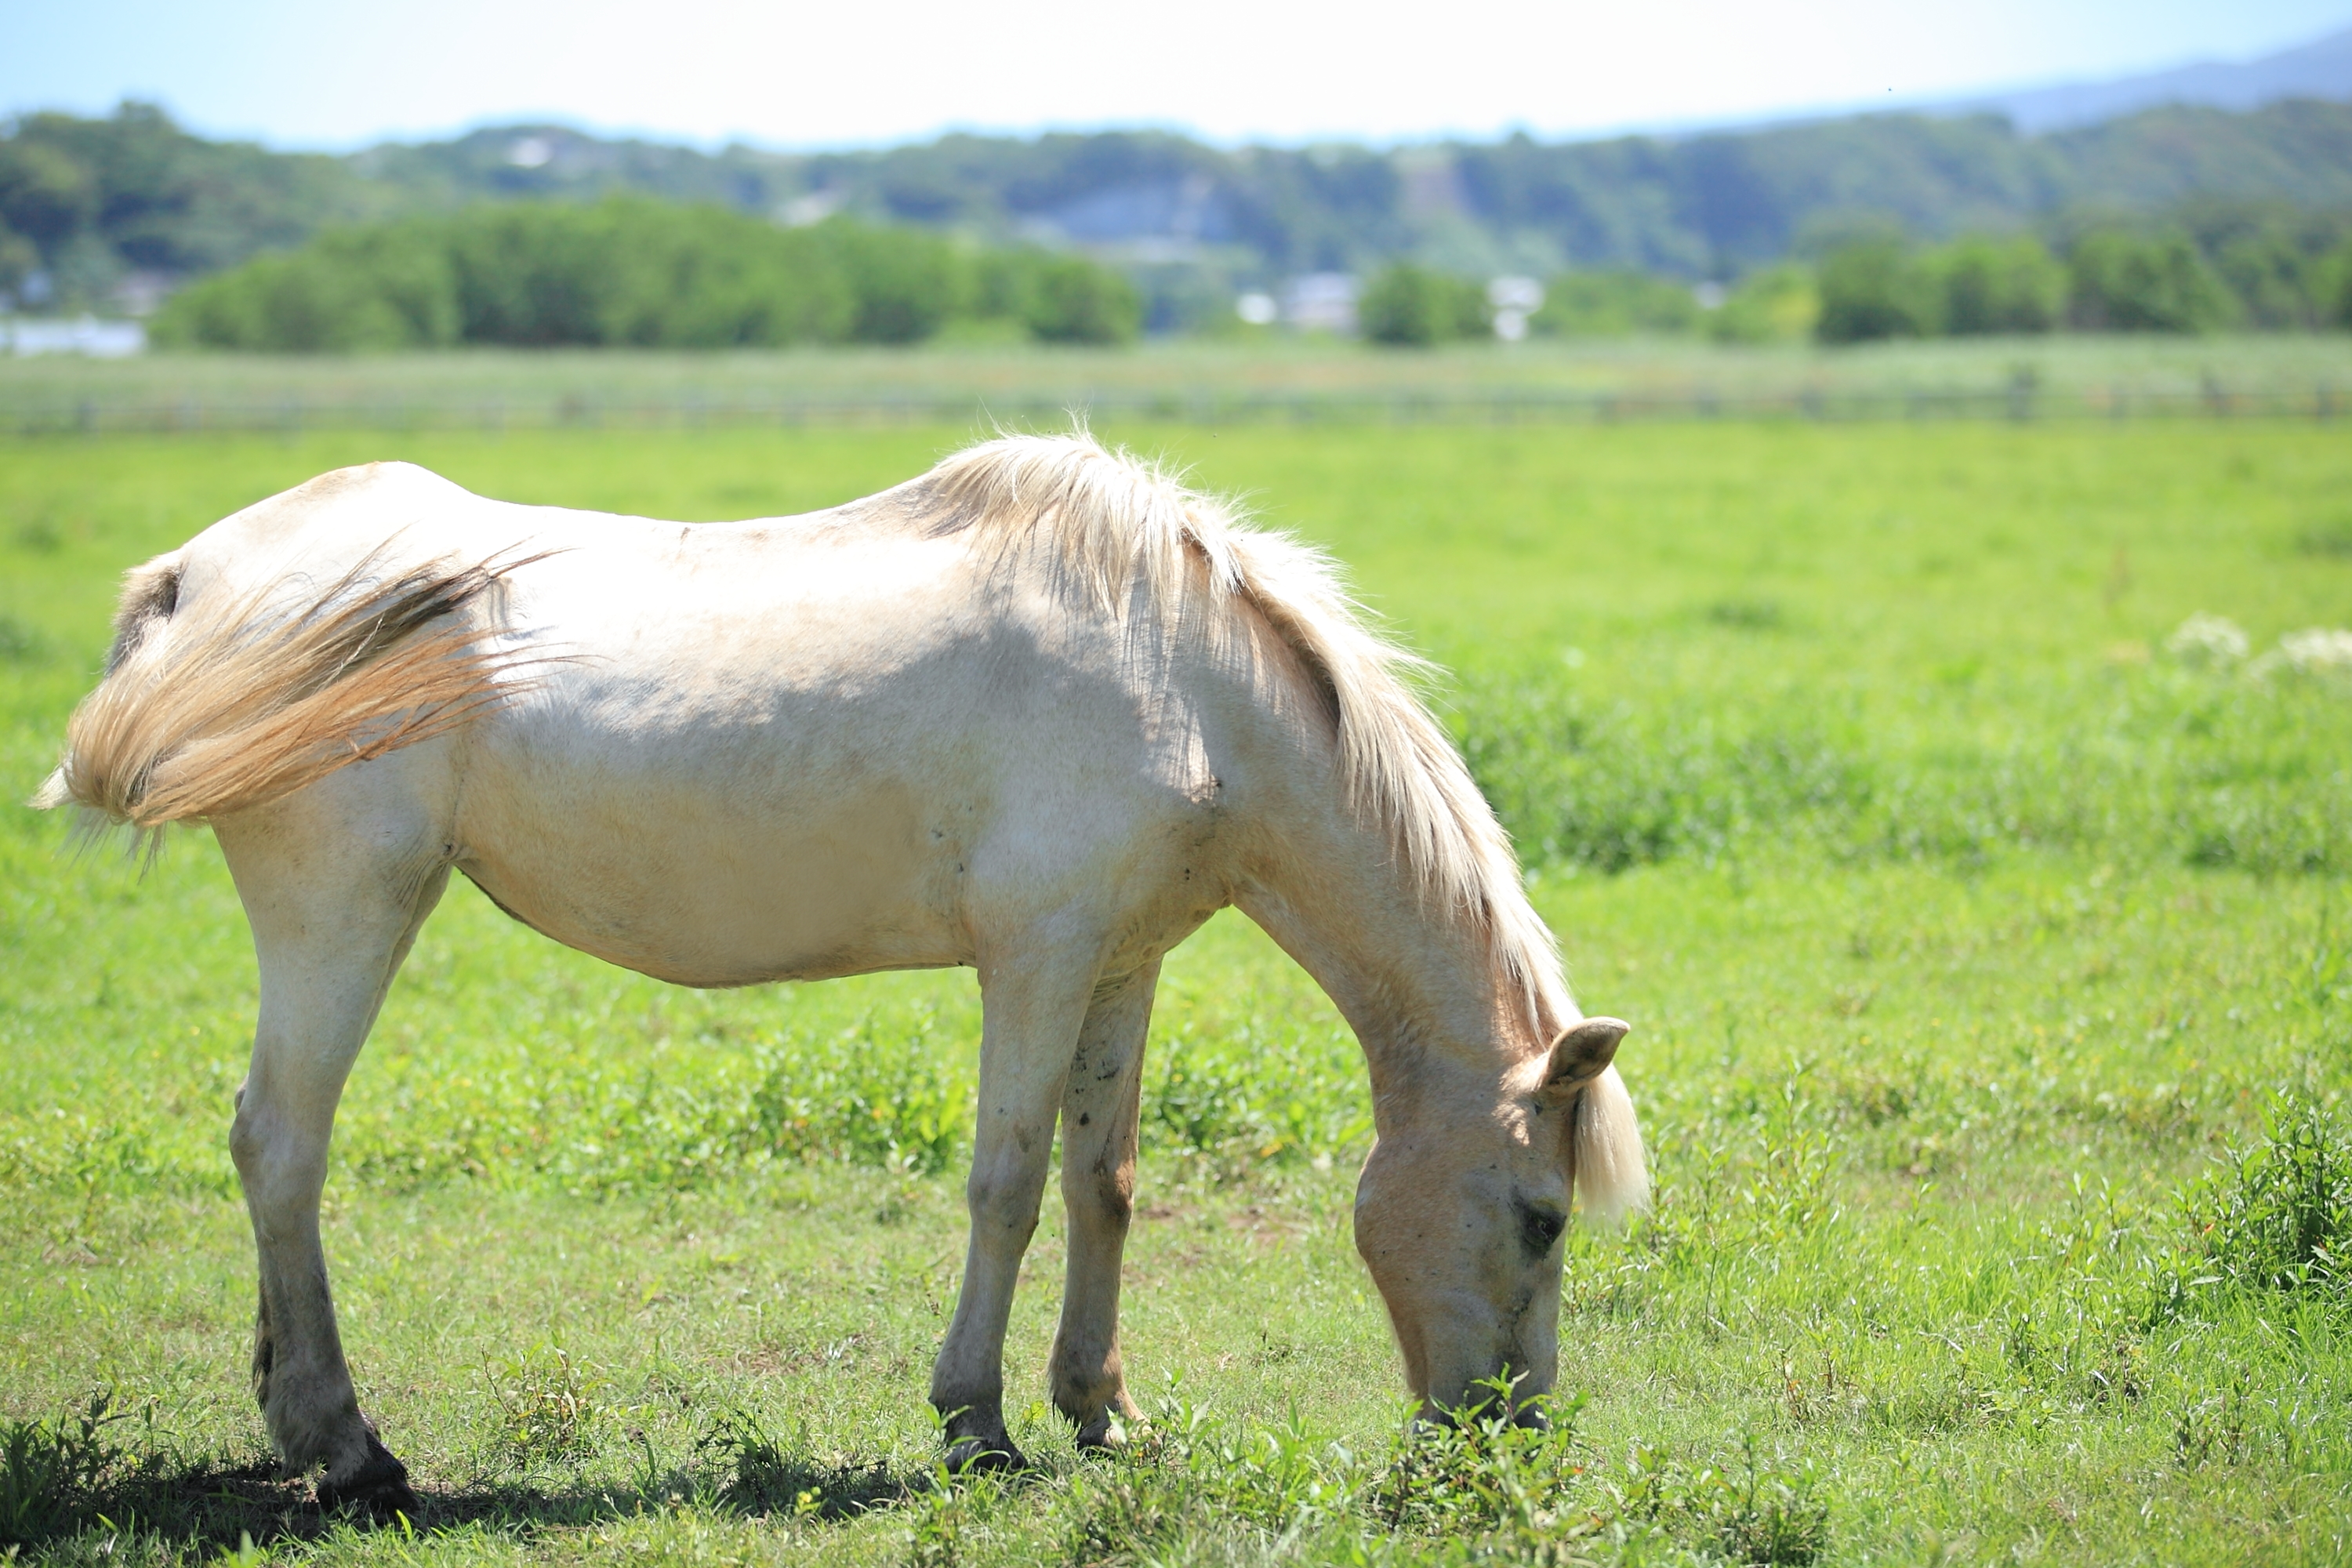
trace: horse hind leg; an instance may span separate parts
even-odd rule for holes
[[[1155,961],[1102,988],[1087,1015],[1062,1102],[1062,1184],[1068,1233],[1065,1297],[1049,1368],[1054,1403],[1075,1426],[1080,1447],[1109,1447],[1115,1420],[1133,1420],[1139,1414],[1126,1386],[1118,1333],[1120,1273],[1132,1206],[1144,1047],[1159,968]]]
[[[446,882],[446,869],[419,848],[387,851],[384,837],[347,823],[322,823],[316,803],[297,798],[279,808],[226,819],[215,826],[253,928],[260,970],[260,1007],[249,1074],[237,1094],[230,1142],[255,1232],[260,1279],[252,1383],[273,1445],[290,1474],[323,1469],[318,1490],[321,1505],[356,1504],[380,1515],[417,1510],[404,1470],[361,1413],[341,1347],[319,1231],[319,1209],[335,1110],[350,1068],[369,1031],[394,974]]]

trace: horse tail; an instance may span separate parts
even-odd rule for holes
[[[1579,1095],[1571,1159],[1575,1184],[1584,1214],[1592,1220],[1614,1225],[1647,1205],[1650,1189],[1643,1143],[1633,1103],[1613,1064],[1598,1075]]]
[[[179,603],[184,564],[175,553],[148,563],[127,574],[103,680],[71,716],[65,758],[30,804],[45,809],[74,802],[112,822],[144,830],[236,811],[279,799],[345,766],[450,732],[516,689],[499,677],[520,659],[480,647],[483,629],[467,619],[448,624],[523,561],[458,565],[443,561],[390,573],[378,550],[290,613],[265,590],[209,616]]]

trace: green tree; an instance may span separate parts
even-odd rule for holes
[[[1390,346],[1427,347],[1444,341],[1491,335],[1491,312],[1481,285],[1400,261],[1384,268],[1369,282],[1358,299],[1360,330],[1371,341]]]
[[[449,256],[457,284],[463,342],[524,346],[604,343],[624,259],[614,250],[627,220],[617,203],[585,208],[554,205],[477,205],[451,220],[448,232]]]
[[[1822,258],[1818,279],[1820,308],[1813,332],[1822,342],[1845,343],[1889,338],[1933,335],[1938,329],[1939,302],[1931,279],[1917,258],[1899,240],[1868,239],[1839,247]]]
[[[2321,324],[2341,330],[2352,330],[2352,238],[2347,238],[2325,258],[2316,269],[2315,293]]]
[[[2177,232],[2144,234],[2117,226],[2085,233],[2076,243],[2069,258],[2069,316],[2076,326],[2094,331],[2196,333],[2225,324],[2232,314],[2231,296],[2187,236]]]
[[[2213,269],[2233,297],[2241,317],[2250,326],[2272,330],[2308,330],[2319,324],[2323,310],[2319,297],[2321,258],[2306,253],[2282,226],[2266,226],[2226,238],[2212,253]]]
[[[1089,261],[1034,251],[973,252],[934,236],[840,220],[793,230],[715,206],[677,206],[625,195],[587,205],[551,203],[478,205],[451,215],[328,232],[297,251],[258,258],[196,284],[168,303],[152,327],[157,342],[270,352],[334,352],[464,343],[720,348],[854,340],[884,342],[919,342],[953,316],[980,311],[1014,321],[1047,341],[1108,343],[1134,336],[1141,302],[1124,277]]]
[[[60,246],[89,224],[97,213],[100,193],[93,172],[58,147],[21,135],[0,143],[0,220],[46,251]]]
[[[37,267],[39,260],[38,251],[29,241],[11,231],[4,221],[0,221],[0,292],[11,293],[17,289],[28,273]]]
[[[457,293],[440,224],[413,223],[328,233],[295,253],[259,258],[241,267],[200,281],[170,299],[151,325],[151,336],[161,346],[206,345],[254,352],[319,353],[439,346],[458,341],[461,321]]]
[[[955,248],[946,239],[911,228],[874,226],[836,216],[814,230],[830,245],[850,283],[855,301],[849,336],[859,342],[890,344],[912,343],[931,337],[949,319],[967,310],[971,279]]]
[[[1530,330],[1541,335],[1578,338],[1622,337],[1643,333],[1681,334],[1695,330],[1703,313],[1690,288],[1681,282],[1629,270],[1574,271],[1554,279],[1546,285],[1544,304],[1529,320]]]
[[[2049,332],[2063,319],[2066,287],[2066,270],[2040,241],[2029,235],[2003,240],[1984,237],[1967,237],[1934,255],[1928,263],[1941,294],[1942,331],[1956,336]]]
[[[1032,335],[1041,342],[1093,344],[1131,342],[1139,329],[1142,313],[1141,295],[1123,275],[1080,258],[1054,258],[1037,268],[1023,318]]]
[[[1801,266],[1783,265],[1759,270],[1742,279],[1707,320],[1707,334],[1718,342],[1758,343],[1797,341],[1813,334],[1821,311],[1821,297],[1811,274]]]
[[[838,341],[848,335],[857,302],[835,247],[808,230],[782,230],[713,206],[677,208],[633,197],[615,208],[617,271],[603,315],[604,342],[698,349]]]

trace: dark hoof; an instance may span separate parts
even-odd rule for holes
[[[421,1508],[408,1482],[405,1468],[372,1433],[368,1436],[366,1457],[359,1470],[341,1480],[322,1479],[315,1489],[320,1509],[329,1513],[352,1510],[378,1521],[390,1522],[399,1514],[415,1521]]]
[[[1013,1473],[1030,1468],[1029,1462],[1008,1437],[971,1436],[958,1439],[950,1446],[944,1458],[945,1468],[951,1474]]]
[[[1141,1423],[1135,1417],[1106,1414],[1080,1426],[1075,1436],[1076,1446],[1081,1452],[1117,1453],[1127,1451],[1140,1429]]]

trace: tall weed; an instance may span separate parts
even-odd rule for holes
[[[2273,1101],[2259,1136],[2249,1144],[2231,1147],[2220,1163],[2183,1194],[2182,1208],[2189,1236],[2187,1276],[2178,1266],[2159,1277],[2158,1317],[2180,1315],[2209,1291],[2307,1295],[2338,1302],[2352,1300],[2352,1129],[2336,1104],[2287,1093]]]

